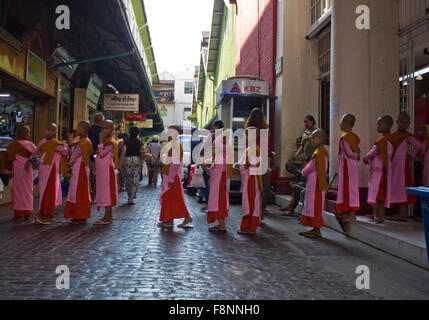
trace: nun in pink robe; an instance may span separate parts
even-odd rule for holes
[[[106,146],[103,144],[98,144],[98,153],[95,158],[96,172],[96,182],[97,186],[96,191],[97,207],[98,211],[101,207],[112,207],[116,206],[117,202],[117,180],[115,170],[114,172],[115,165],[113,161],[114,145],[110,144]]]
[[[380,149],[377,143],[371,149],[364,158],[365,161],[371,161],[370,169],[370,173],[368,185],[368,195],[367,202],[372,205],[376,204],[377,200],[384,201],[384,205],[386,208],[390,208],[390,192],[392,176],[391,172],[392,164],[393,145],[387,140],[387,164],[388,162],[387,174],[384,173],[384,163],[382,154]],[[385,192],[382,190],[380,190],[380,185],[383,189],[383,183],[385,183]],[[377,198],[381,195],[381,197]]]
[[[33,155],[34,156],[41,155],[39,162],[38,182],[40,198],[39,201],[39,211],[38,215],[39,217],[45,214],[53,214],[53,212],[42,212],[42,203],[45,193],[48,182],[53,170],[54,170],[55,179],[54,183],[55,197],[54,207],[62,204],[62,195],[59,172],[60,165],[61,155],[68,156],[70,152],[67,146],[63,145],[57,145],[54,154],[52,163],[49,165],[43,163],[47,155],[46,151],[43,154],[40,150],[43,145],[47,142],[47,139],[42,139]]]
[[[429,134],[428,134],[425,139],[425,140],[422,144],[419,153],[424,157],[424,161],[423,180],[423,186],[428,186],[429,188]]]
[[[260,157],[256,157],[256,155],[251,152],[251,148],[247,148],[244,153],[238,164],[240,164],[241,187],[242,197],[242,219],[239,232],[255,233],[255,232],[261,221],[261,211],[262,183],[261,174],[258,174],[261,168],[257,168],[257,164],[260,160]]]
[[[358,211],[360,208],[359,185],[359,178],[358,163],[359,155],[357,152],[353,151],[346,139],[342,138],[339,144],[339,180],[337,198],[337,213],[342,214],[352,211]]]
[[[27,217],[33,213],[33,169],[30,165],[26,170],[25,166],[29,158],[34,152],[36,150],[36,146],[31,142],[27,140],[14,140],[8,147],[8,158],[13,160],[12,193],[13,210],[14,209],[16,218]],[[24,152],[28,157],[23,156]]]
[[[212,223],[218,220],[224,219],[228,217],[229,205],[228,187],[229,183],[228,182],[232,175],[233,149],[228,145],[223,145],[223,135],[216,137],[214,144],[215,146],[215,160],[213,165],[210,170],[210,191],[208,205],[208,212],[207,219],[208,223]]]
[[[306,226],[310,226],[314,228],[319,228],[324,226],[323,218],[323,214],[326,190],[319,190],[318,174],[317,165],[317,157],[318,156],[314,155],[310,162],[303,168],[302,173],[303,176],[306,177],[306,183],[305,198],[302,213],[301,225]],[[326,183],[326,174],[328,166],[328,157],[323,154],[320,155],[324,156],[325,161],[324,172],[325,173],[324,178]],[[323,148],[323,151],[327,154],[326,150]],[[322,150],[320,146],[317,150]]]
[[[417,155],[421,147],[420,143],[414,135],[410,135],[404,138],[400,144],[396,149],[393,154],[392,161],[392,170],[391,185],[393,186],[390,190],[390,200],[391,204],[407,204],[416,203],[415,197],[409,199],[406,193],[406,186],[412,186],[412,178],[409,166],[407,159],[407,155],[414,157]],[[409,153],[409,147],[412,147],[412,151]],[[406,172],[406,166],[408,166],[408,175]]]

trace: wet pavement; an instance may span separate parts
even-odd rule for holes
[[[91,223],[103,215],[94,206],[91,218],[87,226],[73,226],[64,221],[62,207],[56,209],[57,220],[49,226],[33,225],[29,222],[15,223],[12,219],[11,206],[0,207],[0,299],[429,299],[429,272],[329,229],[321,230],[325,238],[317,240],[303,238],[297,234],[303,229],[295,218],[281,217],[278,208],[274,206],[255,236],[244,236],[236,233],[241,219],[241,205],[232,205],[227,223],[228,234],[213,234],[208,232],[205,213],[200,211],[201,204],[194,198],[186,196],[187,205],[194,220],[194,229],[183,230],[176,227],[172,230],[164,230],[157,227],[160,207],[159,202],[160,188],[144,187],[144,181],[138,192],[137,206],[126,207],[126,194],[120,193],[118,206],[114,210],[114,224],[106,226],[96,226]],[[370,290],[357,290],[355,283],[358,276],[355,272],[358,265],[367,265],[370,270]],[[70,271],[70,289],[56,289],[56,267],[64,264]]]

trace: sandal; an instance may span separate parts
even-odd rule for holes
[[[71,220],[69,223],[69,224],[74,225],[79,225],[80,224],[78,220]]]
[[[240,234],[245,235],[249,235],[249,231],[247,230],[238,230],[237,233]]]
[[[107,225],[112,224],[113,220],[105,220],[101,219],[96,221],[95,220],[94,225]]]
[[[180,228],[187,229],[195,227],[193,225],[189,225],[187,222],[186,224],[184,223],[180,224],[177,226]]]
[[[322,238],[321,234],[312,232],[307,232],[304,236],[307,238]]]
[[[173,224],[169,224],[165,222],[160,222],[156,225],[159,227],[166,228],[173,228],[174,226]]]
[[[49,217],[50,222],[53,222],[57,219],[53,216]]]
[[[225,229],[218,228],[220,227],[218,226],[214,227],[212,227],[208,229],[210,232],[220,232],[225,233],[228,231]]]
[[[43,221],[38,218],[36,218],[33,222],[33,224],[40,225],[49,225],[50,223],[50,221]]]
[[[376,224],[381,224],[385,222],[384,219],[381,219],[377,217],[376,218],[375,216],[374,221]]]

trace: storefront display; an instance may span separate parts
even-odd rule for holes
[[[13,90],[7,90],[5,87],[0,94],[0,136],[5,137],[14,137],[17,125],[22,124],[29,126],[33,133],[34,105],[34,101],[20,93]]]

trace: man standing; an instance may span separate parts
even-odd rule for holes
[[[100,135],[102,130],[102,126],[104,121],[104,114],[100,113],[95,114],[93,121],[94,123],[90,128],[88,133],[88,137],[91,142],[92,146],[93,146],[94,154],[96,154],[100,140]],[[95,197],[96,192],[95,165],[95,157],[91,155],[90,162],[90,183],[91,197],[94,203],[96,202]]]

